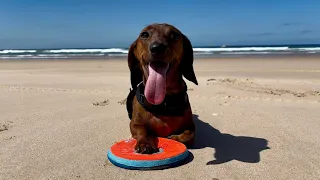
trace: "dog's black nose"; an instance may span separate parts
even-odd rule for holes
[[[165,44],[161,43],[152,43],[150,46],[150,50],[152,54],[163,54],[166,50],[167,46]]]

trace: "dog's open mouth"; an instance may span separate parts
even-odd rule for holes
[[[154,61],[149,63],[148,68],[149,74],[145,87],[144,93],[146,98],[148,102],[152,104],[157,105],[162,103],[165,97],[166,89],[166,76],[170,66],[169,63],[164,62],[160,61]]]

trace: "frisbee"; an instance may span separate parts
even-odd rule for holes
[[[149,154],[141,154],[135,152],[134,148],[136,144],[136,140],[134,139],[123,140],[112,145],[108,151],[107,156],[110,162],[116,166],[127,169],[143,170],[162,169],[173,167],[177,166],[183,163],[186,158],[188,157],[189,153],[185,145],[179,142],[170,139],[162,138],[158,138],[158,147],[159,151],[157,153]]]

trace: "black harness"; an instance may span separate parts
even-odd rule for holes
[[[161,115],[178,116],[183,114],[185,109],[188,105],[189,104],[189,100],[187,92],[187,86],[185,83],[185,90],[180,93],[172,95],[166,95],[164,100],[161,104],[157,105],[150,104],[146,99],[144,95],[144,87],[145,89],[143,82],[142,82],[137,85],[136,91],[131,89],[130,88],[130,92],[127,98],[127,107],[128,115],[131,120],[132,116],[132,102],[135,95],[137,99],[143,108],[150,112],[154,114]]]

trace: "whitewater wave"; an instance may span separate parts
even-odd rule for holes
[[[38,51],[36,50],[0,50],[0,54],[7,54],[22,53],[34,53]]]
[[[45,56],[52,57],[64,56],[67,54],[39,54],[34,56],[47,57]],[[88,56],[88,54],[68,54],[68,56]],[[106,54],[90,54],[90,56],[103,56]]]
[[[317,47],[313,48],[295,48],[301,51],[320,51],[320,47]]]
[[[21,49],[11,50],[13,49],[0,50],[0,59],[9,59],[32,58],[74,58],[74,57],[78,58],[95,57],[99,58],[110,57],[123,57],[128,55],[128,49],[122,48],[112,48],[78,49],[75,48],[71,49]],[[204,48],[195,47],[193,48],[195,56],[204,56],[219,55],[217,56],[226,55],[244,55],[283,54],[311,54],[320,53],[320,46],[314,46],[310,47],[306,46],[289,46],[279,46],[275,47],[269,46],[259,47],[255,46],[249,47],[203,47]]]
[[[291,49],[288,47],[240,47],[238,48],[193,48],[194,51],[203,52],[215,52],[238,51],[285,51]]]
[[[116,48],[108,48],[104,49],[64,49],[32,50],[0,50],[0,54],[110,54],[114,53],[121,54],[126,54],[128,53],[128,49]],[[285,51],[320,51],[320,47],[304,47],[294,48],[286,46],[282,47],[230,47],[202,48],[193,48],[194,52],[198,53],[225,52],[264,52]]]
[[[46,50],[43,52],[52,53],[128,53],[128,50],[123,49],[119,48],[112,48],[108,49],[67,49],[51,50]]]
[[[288,51],[285,51],[281,52],[225,52],[220,54],[231,55],[252,55],[267,54],[292,54],[292,52]]]
[[[101,56],[105,56],[105,54],[89,54],[91,55],[85,54],[67,54],[69,55],[63,54],[34,54],[36,55],[31,54],[28,54],[24,55],[12,55],[0,56],[0,59],[33,59],[40,59],[45,58],[43,59],[50,58],[63,58],[80,57],[85,57],[87,56],[92,57],[97,56],[95,57]]]

